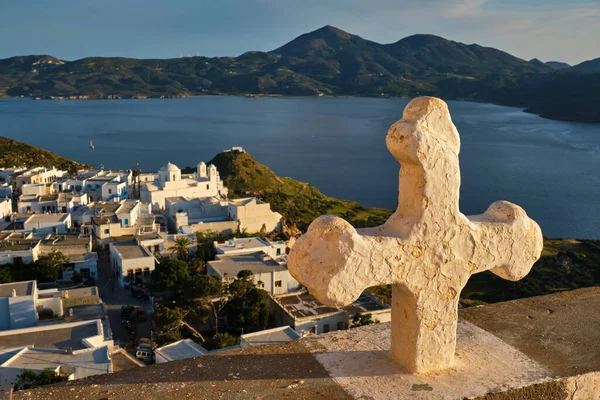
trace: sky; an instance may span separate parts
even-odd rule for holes
[[[469,44],[473,43],[498,48],[524,59],[538,58],[544,61],[561,61],[573,64],[600,57],[600,0],[51,0],[0,0],[0,58],[32,54],[49,54],[65,60],[72,60],[90,56],[116,56],[142,58],[176,58],[182,55],[235,56],[251,50],[270,51],[304,33],[329,25],[380,43],[390,43],[415,33],[426,33]]]

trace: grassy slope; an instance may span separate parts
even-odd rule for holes
[[[0,136],[0,167],[24,166],[31,167],[39,166],[54,167],[72,172],[88,166],[84,164],[78,163],[67,158],[58,155],[54,153],[25,143],[20,141]]]

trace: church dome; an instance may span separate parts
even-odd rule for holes
[[[180,170],[176,165],[169,162],[167,164],[161,167],[159,171],[180,171]]]

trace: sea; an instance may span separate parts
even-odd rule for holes
[[[224,96],[162,100],[36,101],[28,99],[0,99],[0,135],[20,140],[52,151],[77,161],[108,169],[133,169],[138,161],[142,171],[155,171],[170,160],[181,168],[208,161],[216,154],[233,146],[240,146],[280,175],[287,176],[309,183],[328,195],[356,201],[366,206],[395,209],[397,205],[399,165],[386,149],[385,136],[390,125],[400,118],[408,99],[276,97],[252,98]],[[460,208],[466,215],[482,213],[495,200],[508,200],[521,206],[539,223],[546,237],[600,239],[600,125],[547,120],[524,112],[519,108],[458,101],[448,101],[452,117],[461,137],[460,165],[462,178]],[[90,150],[90,140],[95,148]]]

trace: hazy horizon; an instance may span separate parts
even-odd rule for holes
[[[48,6],[40,2],[24,2],[10,0],[0,5],[0,25],[4,34],[0,36],[0,58],[34,54],[51,55],[68,61],[93,56],[143,58],[177,58],[181,56],[237,56],[247,51],[271,51],[301,35],[328,25],[379,43],[390,43],[414,34],[432,34],[459,42],[497,48],[525,60],[560,61],[574,65],[584,61],[600,57],[600,46],[597,39],[600,35],[600,0],[574,0],[567,3],[557,0],[373,0],[369,2],[358,0],[346,0],[341,6],[337,0],[289,0],[285,2],[274,0],[223,0],[217,3],[203,1],[181,0],[167,4],[157,0],[132,0],[125,3],[114,0],[107,0],[101,4],[90,0],[56,0]]]

